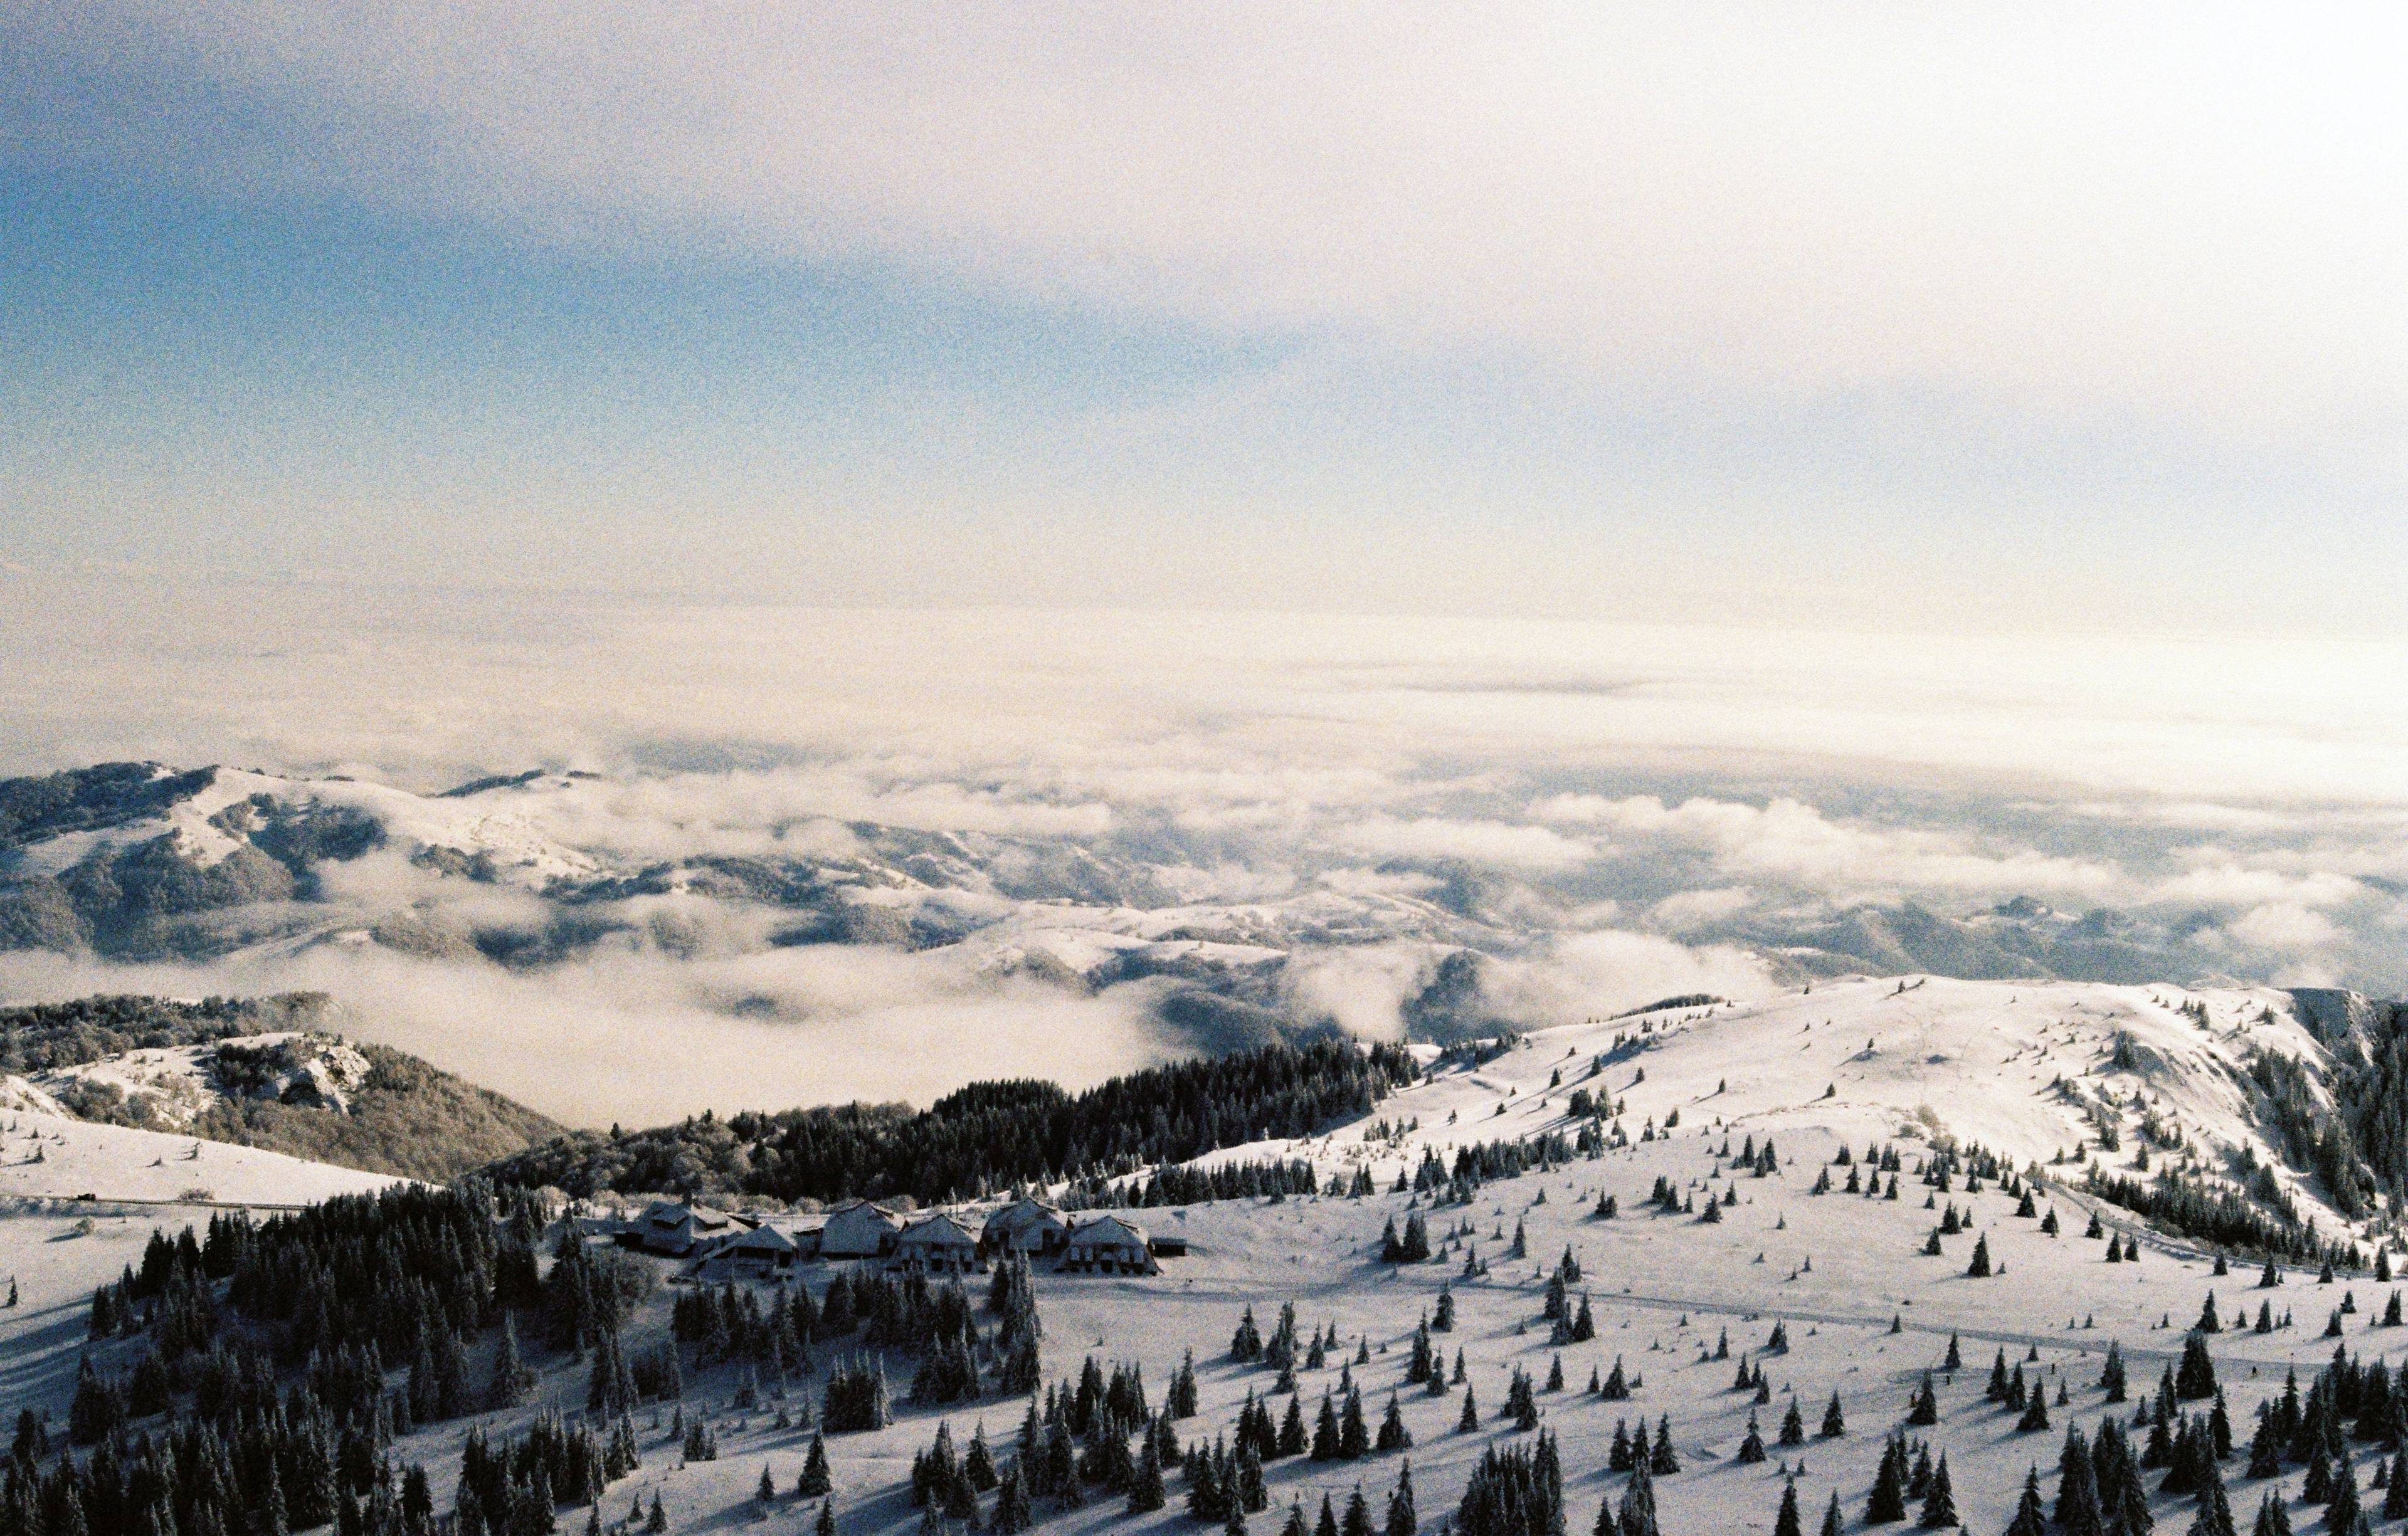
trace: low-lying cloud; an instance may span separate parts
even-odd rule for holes
[[[2329,675],[2328,651],[2258,646],[2243,687],[2219,704],[2214,646],[2151,689],[2104,696],[2098,681],[2138,664],[2106,639],[2095,668],[1985,642],[1364,620],[695,609],[635,611],[488,598],[475,625],[416,614],[333,593],[267,590],[102,606],[50,593],[0,616],[0,647],[21,661],[0,708],[0,763],[22,773],[125,757],[357,777],[308,790],[348,804],[397,806],[384,847],[318,867],[318,890],[274,912],[289,936],[174,965],[22,951],[0,957],[0,989],[14,998],[146,988],[182,993],[311,987],[337,993],[360,1033],[399,1044],[552,1111],[590,1123],[859,1097],[924,1099],[979,1075],[1039,1075],[1080,1084],[1145,1061],[1253,1037],[1270,1019],[1391,1038],[1404,1029],[1563,1023],[1689,991],[1744,997],[1835,966],[2335,983],[2383,992],[2407,987],[2408,704]],[[539,764],[595,775],[454,800],[394,797]],[[528,863],[472,879],[413,849],[476,843]],[[2341,692],[2363,703],[2338,738],[2316,703]],[[1612,674],[1644,686],[1561,692],[1564,677]],[[2408,655],[2360,651],[2361,664],[2408,671]],[[842,878],[805,900],[778,883]],[[2315,686],[2286,704],[2284,666]]]

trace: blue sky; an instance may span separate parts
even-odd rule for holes
[[[2408,132],[2372,66],[2396,27],[2372,12],[2230,9],[2215,29],[2016,7],[1905,18],[1880,7],[1568,7],[1474,30],[1406,9],[720,7],[705,24],[638,7],[610,25],[521,7],[377,15],[286,6],[49,7],[0,2],[0,562],[41,571],[544,588],[751,601],[1301,608],[1914,623],[2383,627],[2408,540],[2408,327],[2397,192]]]

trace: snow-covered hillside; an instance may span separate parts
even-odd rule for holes
[[[1444,1067],[1383,1104],[1380,1119],[1418,1123],[1403,1134],[1365,1141],[1352,1127],[1312,1144],[1255,1144],[1215,1154],[1224,1162],[1300,1154],[1369,1167],[1384,1186],[1431,1150],[1449,1159],[1463,1145],[1570,1130],[1572,1091],[1612,1099],[1627,1133],[1637,1138],[1678,1116],[1683,1138],[1712,1131],[1760,1137],[1809,1131],[1860,1145],[1871,1139],[1981,1146],[2016,1167],[2035,1164],[2060,1182],[2081,1176],[2060,1160],[2097,1140],[2101,1123],[2118,1127],[2117,1154],[2090,1153],[2103,1170],[2176,1166],[2218,1180],[2247,1160],[2264,1167],[2310,1211],[2325,1206],[2318,1189],[2284,1166],[2245,1072],[2252,1052],[2266,1050],[2324,1072],[2329,1051],[2286,992],[2270,988],[2216,989],[1918,978],[1826,981],[1753,1003],[1720,1003],[1672,1008],[1534,1032],[1478,1068]]]
[[[0,1111],[0,1295],[14,1295],[13,1304],[0,1309],[0,1389],[13,1405],[62,1407],[81,1354],[93,1289],[141,1260],[143,1247],[154,1230],[205,1225],[212,1212],[224,1207],[291,1208],[390,1186],[394,1179],[260,1150],[34,1112],[12,1103]]]
[[[1568,1525],[1583,1530],[1628,1481],[1608,1464],[1616,1436],[1643,1423],[1673,1447],[1654,1491],[1668,1536],[1768,1529],[1790,1477],[1811,1520],[1834,1493],[1855,1531],[1887,1436],[1905,1429],[1948,1461],[1959,1519],[1975,1531],[2002,1529],[2028,1468],[2054,1469],[2067,1427],[2128,1421],[2202,1318],[2233,1436],[2245,1446],[2258,1407],[2342,1348],[2386,1359],[2408,1348],[2408,1329],[2384,1323],[2396,1290],[2367,1273],[2282,1267],[2265,1288],[2254,1260],[2217,1275],[2214,1253],[2081,1192],[2085,1165],[2132,1173],[2143,1153],[2211,1178],[2245,1158],[2279,1162],[2245,1079],[2249,1053],[2263,1048],[2323,1073],[2325,1046],[2280,992],[1852,979],[1744,1006],[1702,1003],[1545,1031],[1483,1060],[1425,1050],[1433,1071],[1358,1121],[1309,1139],[1226,1148],[1217,1162],[1311,1158],[1323,1184],[1368,1171],[1370,1192],[1240,1199],[1126,1213],[1160,1237],[1184,1240],[1154,1276],[1035,1273],[1044,1378],[1068,1382],[1087,1359],[1141,1367],[1154,1406],[1183,1358],[1197,1362],[1198,1412],[1173,1426],[1185,1445],[1225,1439],[1250,1398],[1287,1411],[1276,1371],[1229,1358],[1231,1334],[1248,1311],[1266,1333],[1291,1304],[1302,1328],[1337,1337],[1324,1363],[1297,1365],[1296,1404],[1308,1423],[1353,1387],[1376,1423],[1394,1401],[1411,1449],[1352,1459],[1274,1458],[1265,1466],[1268,1531],[1298,1501],[1309,1522],[1361,1487],[1376,1516],[1410,1457],[1422,1530],[1436,1529],[1490,1449],[1535,1443],[1502,1412],[1518,1373],[1530,1381],[1536,1423],[1560,1449]],[[748,1370],[690,1348],[684,1397],[638,1414],[641,1468],[607,1489],[600,1509],[612,1525],[658,1500],[670,1531],[803,1527],[820,1504],[795,1495],[828,1359],[864,1344],[823,1342],[817,1366],[740,1406]],[[890,1367],[898,1413],[886,1429],[827,1437],[835,1517],[847,1536],[924,1528],[905,1490],[910,1463],[944,1424],[961,1446],[980,1429],[1008,1464],[1026,1401],[904,1401],[911,1360],[901,1344]],[[1516,1173],[1404,1189],[1426,1157],[1567,1131],[1574,1092],[1614,1100],[1627,1138]],[[587,1360],[543,1354],[533,1402],[422,1427],[394,1445],[397,1459],[425,1462],[445,1509],[467,1433],[506,1439],[544,1408],[584,1401]],[[49,1299],[139,1241],[98,1212],[80,1235],[55,1213],[0,1230]],[[0,1363],[28,1401],[60,1401],[74,1320],[64,1300],[36,1317],[0,1319]],[[1036,1524],[1050,1536],[1196,1532],[1175,1472],[1168,1510],[1132,1515],[1114,1490],[1037,1501]],[[625,1330],[629,1351],[667,1344],[672,1296],[691,1294],[680,1264],[646,1259],[671,1287],[640,1306]],[[140,1138],[20,1115],[6,1145],[78,1167],[60,1134]],[[2270,1490],[2296,1502],[2299,1465],[2258,1477],[2237,1457],[2219,1470],[2243,1519]],[[1418,1330],[1453,1308],[1454,1327],[1432,1333],[1441,1388],[1406,1380]],[[95,1141],[92,1166],[137,1184],[146,1165]],[[1383,1235],[1426,1230],[1427,1259],[1386,1262]],[[701,1423],[717,1438],[717,1459],[686,1461],[678,1429]],[[2158,1529],[2193,1517],[2188,1496],[2154,1495]],[[1985,1393],[1993,1360],[2022,1384],[2014,1406]],[[2104,1387],[2111,1345],[2129,1369],[2129,1401]],[[2377,1469],[2377,1446],[2347,1441],[2361,1488]],[[262,1164],[254,1189],[295,1190],[307,1180]],[[1564,1326],[1543,1316],[1551,1276],[1566,1276]],[[836,1267],[806,1262],[795,1281],[823,1293]],[[1910,1400],[1929,1383],[1932,1420],[1910,1425]],[[113,1368],[129,1368],[138,1343],[108,1346]],[[1996,1172],[1969,1181],[1977,1146]],[[1800,1438],[1781,1443],[1794,1406]]]
[[[359,1049],[332,1035],[295,1031],[222,1038],[204,1044],[146,1047],[0,1082],[0,1102],[37,1108],[81,1103],[107,1107],[107,1117],[125,1119],[141,1128],[168,1131],[187,1130],[208,1108],[233,1101],[265,1100],[342,1112],[371,1074],[370,1062]]]
[[[1156,1393],[1188,1354],[1198,1363],[1200,1414],[1177,1428],[1190,1444],[1226,1436],[1249,1396],[1285,1411],[1273,1370],[1229,1359],[1230,1334],[1247,1310],[1268,1332],[1283,1304],[1340,1341],[1321,1369],[1298,1369],[1298,1403],[1309,1425],[1324,1394],[1357,1387],[1375,1423],[1392,1396],[1414,1443],[1408,1454],[1268,1463],[1267,1530],[1298,1500],[1309,1519],[1363,1487],[1376,1518],[1409,1454],[1423,1529],[1452,1511],[1482,1454],[1500,1444],[1530,1444],[1499,1413],[1517,1371],[1536,1383],[1539,1423],[1561,1446],[1568,1519],[1582,1530],[1627,1482],[1607,1465],[1617,1429],[1670,1429],[1680,1471],[1656,1479],[1663,1529],[1676,1536],[1769,1529],[1789,1473],[1812,1520],[1837,1492],[1847,1529],[1857,1529],[1885,1436],[1906,1425],[1910,1396],[1930,1379],[1939,1419],[1912,1432],[1947,1456],[1962,1521],[1976,1531],[2003,1528],[2027,1468],[2053,1469],[2066,1427],[2130,1417],[2100,1387],[2111,1343],[2144,1401],[2211,1301],[2221,1330],[2210,1340],[2234,1433],[2245,1445],[2256,1408],[2336,1346],[2388,1358],[2408,1344],[2408,1330],[2379,1323],[2393,1289],[2358,1272],[2318,1286],[2314,1271],[2286,1265],[2269,1290],[2249,1260],[2218,1276],[2210,1251],[2082,1196],[2071,1154],[2128,1171],[2151,1116],[2177,1159],[2212,1172],[2243,1151],[2276,1161],[2241,1074],[2257,1047],[2319,1063],[2323,1047],[2273,991],[1858,980],[1820,985],[1751,1006],[1698,1005],[1549,1031],[1475,1066],[1445,1061],[1361,1121],[1308,1140],[1231,1147],[1211,1161],[1312,1158],[1324,1179],[1368,1168],[1375,1193],[1240,1200],[1130,1214],[1187,1249],[1147,1278],[1038,1273],[1047,1378],[1072,1378],[1084,1359],[1140,1365]],[[809,1429],[730,1406],[735,1371],[701,1376],[683,1407],[716,1428],[721,1459],[683,1465],[664,1427],[647,1422],[645,1467],[604,1500],[609,1518],[660,1497],[672,1531],[752,1520],[762,1468],[785,1490],[800,1472]],[[1006,1447],[1025,1404],[992,1401],[902,1410],[887,1430],[830,1437],[837,1512],[846,1532],[901,1531],[922,1523],[899,1486],[940,1423]],[[1628,1144],[1477,1186],[1467,1202],[1394,1188],[1427,1154],[1565,1131],[1574,1090],[1621,1100]],[[1174,1477],[1168,1511],[1131,1517],[1118,1495],[1096,1489],[1078,1509],[1039,1500],[1045,1532],[1196,1531]],[[1926,1181],[1936,1153],[1981,1146],[2015,1170],[2038,1164],[2029,1216],[2017,1184]],[[1447,1295],[1457,1323],[1432,1339],[1454,1381],[1441,1396],[1404,1379],[1415,1332]],[[1547,1282],[1568,1254],[1578,1268],[1570,1303],[1589,1310],[1594,1336],[1561,1340],[1542,1313]],[[1994,1358],[2044,1398],[2045,1429],[1985,1395]],[[1435,1251],[1427,1262],[1383,1263],[1383,1232],[1423,1222]],[[1899,1155],[1897,1184],[1847,1191],[1871,1147]],[[2238,1458],[2222,1470],[2243,1518],[2279,1479],[2243,1480]],[[767,1514],[794,1527],[817,1510],[782,1490]],[[552,1389],[574,1402],[581,1379],[566,1361],[552,1366]],[[2159,1529],[2192,1518],[2188,1499],[2157,1500]],[[1626,1401],[1595,1391],[1618,1367],[1634,1387]],[[1793,1402],[1805,1427],[1802,1444],[1778,1443]],[[1753,1421],[1770,1450],[1759,1463],[1742,1456]],[[1762,1393],[1735,1387],[1742,1367],[1762,1368]],[[1835,1397],[1846,1432],[1818,1432]],[[2120,1126],[2120,1150],[2101,1151],[2101,1124]],[[1478,1401],[1477,1428],[1460,1428],[1467,1397]],[[1650,1202],[1668,1185],[1687,1209]],[[1978,1243],[1992,1273],[1968,1273]]]
[[[341,1168],[253,1148],[22,1110],[0,1111],[0,1199],[93,1200],[114,1202],[297,1205],[394,1183],[390,1176]]]

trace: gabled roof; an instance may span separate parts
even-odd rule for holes
[[[950,1216],[937,1215],[914,1222],[904,1230],[899,1239],[901,1243],[917,1244],[939,1243],[975,1245],[976,1239],[959,1221]]]
[[[797,1245],[791,1238],[774,1227],[764,1225],[733,1239],[726,1244],[727,1249],[781,1253],[796,1251]]]
[[[1143,1229],[1114,1216],[1104,1216],[1082,1224],[1071,1231],[1068,1241],[1074,1244],[1124,1244],[1149,1245],[1150,1236]]]
[[[989,1215],[982,1225],[986,1232],[999,1234],[1018,1232],[1031,1227],[1046,1223],[1067,1228],[1068,1219],[1061,1210],[1044,1202],[1025,1198],[1010,1202]]]
[[[733,1219],[725,1214],[708,1207],[685,1205],[680,1202],[657,1202],[646,1210],[641,1219],[646,1227],[657,1230],[671,1230],[690,1222],[698,1229],[709,1229],[728,1225]]]
[[[830,1219],[855,1213],[865,1214],[889,1225],[899,1225],[899,1219],[895,1214],[876,1205],[865,1199],[846,1200],[828,1210],[826,1216]]]

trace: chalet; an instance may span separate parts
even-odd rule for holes
[[[1064,1244],[1059,1270],[1069,1273],[1148,1274],[1159,1273],[1147,1231],[1115,1216],[1107,1215],[1080,1224],[1070,1230]]]
[[[738,1274],[773,1275],[790,1272],[802,1255],[800,1246],[792,1237],[771,1226],[767,1225],[738,1234],[717,1244],[709,1254],[711,1261]]]
[[[742,1230],[736,1219],[724,1212],[674,1202],[658,1202],[620,1232],[619,1242],[624,1245],[667,1257],[683,1258]]]
[[[998,1257],[1010,1253],[1049,1256],[1059,1252],[1068,1237],[1069,1223],[1062,1211],[1049,1204],[1029,1198],[1014,1201],[992,1214],[983,1224],[980,1245],[988,1256]]]
[[[830,1259],[879,1257],[892,1252],[902,1225],[892,1214],[865,1201],[855,1200],[841,1204],[830,1211],[821,1230],[820,1255]]]
[[[924,1273],[983,1273],[986,1267],[980,1252],[978,1241],[963,1224],[949,1216],[932,1216],[912,1223],[897,1234],[891,1261],[895,1269]]]

